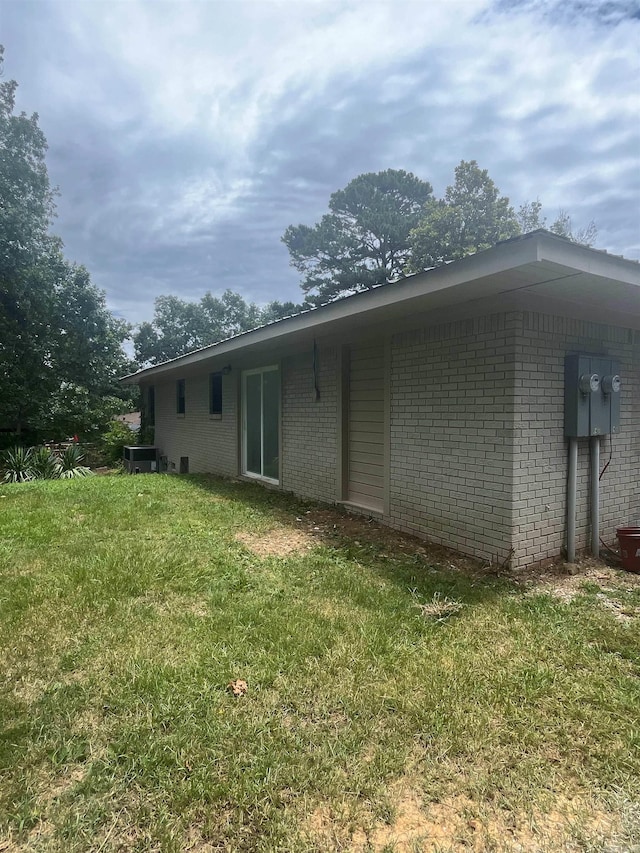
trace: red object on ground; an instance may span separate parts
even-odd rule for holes
[[[616,532],[620,547],[622,567],[629,572],[640,573],[640,528],[635,528],[618,528]]]

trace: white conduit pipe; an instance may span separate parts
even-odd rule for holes
[[[598,436],[592,436],[590,439],[590,466],[591,470],[590,474],[591,484],[591,550],[592,554],[595,558],[599,557],[600,544],[599,537],[599,482],[600,460],[600,440]]]
[[[569,437],[569,444],[568,486],[567,503],[567,561],[571,563],[575,561],[576,521],[577,468],[578,445],[576,437]]]

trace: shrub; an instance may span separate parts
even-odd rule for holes
[[[84,456],[77,445],[70,445],[64,450],[59,459],[60,469],[59,478],[66,479],[90,476],[94,473],[88,468],[80,463],[84,460]]]
[[[61,464],[57,456],[47,447],[42,446],[32,450],[31,470],[35,479],[56,479],[60,477],[61,468]]]
[[[25,482],[34,478],[34,473],[32,465],[33,461],[33,449],[16,446],[6,452],[2,458],[3,482]]]
[[[112,421],[107,430],[103,434],[101,439],[104,449],[105,455],[110,463],[116,463],[122,460],[123,456],[123,449],[125,445],[137,444],[138,440],[135,434],[123,423],[119,421]]]

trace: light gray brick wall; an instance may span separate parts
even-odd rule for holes
[[[614,540],[616,526],[640,521],[640,334],[631,330],[531,312],[523,312],[517,340],[514,479],[514,545],[516,566],[559,556],[566,544],[566,493],[568,445],[564,435],[564,357],[567,352],[580,351],[609,355],[619,359],[623,385],[621,404],[621,431],[617,436],[601,438],[601,468],[607,463],[612,448],[611,463],[601,481],[601,536],[607,543]],[[577,548],[586,548],[590,540],[589,507],[589,438],[578,440]]]
[[[176,414],[176,382],[173,380],[155,384],[155,442],[162,454],[167,456],[170,470],[179,471],[180,456],[189,457],[189,473],[207,472],[230,476],[238,475],[238,427],[237,376],[233,373],[223,377],[223,417],[210,416],[209,411],[209,371],[186,377],[186,409],[184,417]]]
[[[386,524],[489,560],[507,560],[515,567],[559,556],[565,544],[567,445],[564,435],[564,355],[571,350],[601,353],[619,358],[623,380],[622,432],[613,438],[612,461],[601,482],[601,529],[604,540],[612,541],[619,524],[640,522],[640,333],[531,312],[514,311],[422,328],[392,335],[390,350],[390,427],[389,512],[383,517]],[[320,400],[315,399],[312,350],[282,359],[282,430],[281,487],[301,496],[334,502],[338,494],[339,395],[341,390],[336,346],[320,346],[317,357]],[[238,371],[223,379],[223,418],[210,418],[208,411],[208,372],[186,379],[186,415],[177,417],[175,380],[156,384],[156,442],[178,471],[180,456],[189,456],[190,471],[238,475],[239,430]],[[588,545],[588,443],[585,438],[579,446],[578,548]],[[609,438],[602,442],[602,466],[609,460]]]
[[[283,359],[282,366],[282,487],[299,495],[331,502],[336,501],[337,489],[338,384],[337,351],[335,347],[320,347],[316,355],[318,383],[320,399],[316,400],[313,370],[313,351]]]
[[[390,512],[385,521],[393,526],[471,554],[493,560],[506,560],[511,549],[514,421],[515,337],[518,315],[498,314],[455,322],[393,336],[391,345]]]

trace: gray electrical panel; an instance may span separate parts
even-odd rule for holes
[[[565,356],[565,435],[569,437],[581,437],[619,433],[620,425],[620,389],[621,385],[617,361],[605,356],[575,353]]]

